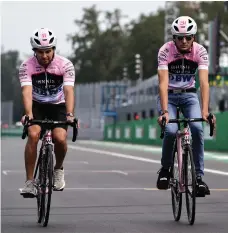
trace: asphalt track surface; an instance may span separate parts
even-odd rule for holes
[[[25,178],[23,153],[26,140],[18,138],[2,138],[1,144],[1,224],[3,233],[29,233],[33,232],[66,233],[162,233],[186,233],[190,232],[199,233],[205,232],[210,233],[227,233],[228,225],[228,160],[217,160],[209,159],[205,160],[205,166],[208,170],[205,174],[205,179],[211,190],[211,195],[204,198],[197,198],[196,215],[196,220],[193,226],[188,225],[185,205],[184,201],[181,220],[177,223],[173,220],[170,191],[161,191],[156,189],[157,172],[160,167],[160,154],[124,148],[120,146],[111,147],[101,143],[96,144],[85,141],[69,142],[69,147],[64,166],[65,172],[66,187],[63,192],[54,192],[52,198],[50,218],[48,227],[44,228],[36,222],[36,199],[24,199],[19,193],[19,189],[23,187]]]

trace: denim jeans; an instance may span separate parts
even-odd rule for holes
[[[176,94],[170,93],[172,94],[168,94],[168,104],[169,118],[176,118],[176,107],[179,106],[182,110],[184,117],[189,118],[201,118],[201,110],[199,101],[198,97],[196,93],[180,93]],[[198,175],[204,176],[204,138],[203,131],[202,122],[193,122],[188,124],[191,130],[192,142],[192,147],[195,167],[197,176]],[[172,164],[172,150],[174,143],[175,138],[175,134],[178,129],[177,124],[167,124],[166,126],[165,133],[163,141],[162,150],[162,154],[161,165],[165,168],[169,168]],[[160,101],[160,97],[158,95],[157,102],[157,106],[159,112],[161,109]]]

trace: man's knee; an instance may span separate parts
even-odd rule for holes
[[[174,124],[168,124],[167,126],[166,124],[165,134],[166,136],[171,137],[175,137],[175,135],[178,129]]]
[[[196,134],[196,136],[200,135],[199,136],[203,135],[203,130],[202,123],[198,122],[193,122],[195,123],[191,123],[190,128],[193,138]]]
[[[65,144],[66,142],[67,133],[65,129],[61,128],[57,128],[53,130],[53,137],[54,143],[61,144]]]
[[[28,138],[29,142],[33,144],[37,144],[39,140],[40,134],[40,127],[35,125],[34,126],[30,126],[28,130]]]

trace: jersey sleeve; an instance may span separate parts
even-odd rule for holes
[[[208,57],[208,53],[206,49],[207,48],[205,48],[202,46],[200,46],[198,51],[196,55],[197,57],[196,59],[198,63],[198,70],[202,70],[203,69],[208,70],[209,62]]]
[[[66,86],[66,85],[70,86],[74,86],[75,80],[75,69],[71,61],[67,60],[64,66],[63,67],[63,85]]]
[[[169,50],[167,42],[166,44],[165,44],[159,49],[158,56],[158,70],[168,70],[168,64]]]
[[[21,86],[21,87],[26,86],[32,86],[32,82],[31,75],[29,69],[29,64],[25,62],[21,64],[19,68],[19,78]]]

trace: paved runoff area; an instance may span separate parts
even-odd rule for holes
[[[20,190],[24,185],[25,180],[24,157],[24,147],[27,139],[23,140],[19,138],[2,138],[1,143],[1,217],[2,233],[36,233],[40,232],[57,233],[167,233],[200,233],[204,232],[211,233],[227,233],[228,229],[228,154],[205,152],[205,180],[211,191],[211,195],[204,198],[197,198],[196,205],[196,220],[193,226],[188,225],[185,202],[184,198],[180,222],[175,222],[173,218],[171,200],[171,194],[170,190],[165,191],[156,189],[157,172],[160,168],[161,148],[157,147],[142,146],[96,141],[68,141],[68,152],[64,163],[66,186],[63,192],[53,192],[49,224],[45,229],[37,223],[36,199],[24,199],[20,194]]]

